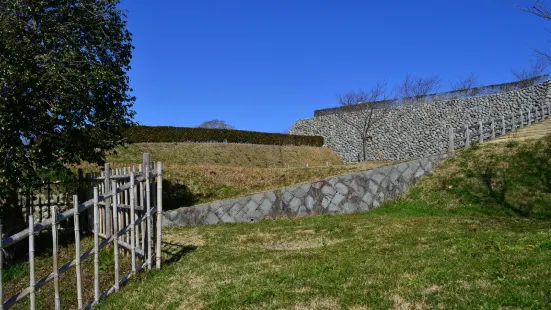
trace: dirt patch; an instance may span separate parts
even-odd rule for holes
[[[391,299],[393,303],[393,309],[398,310],[423,309],[427,309],[426,305],[422,303],[414,303],[408,302],[406,299],[396,294],[394,295],[393,295]]]
[[[277,250],[298,250],[318,248],[335,244],[343,242],[345,240],[325,240],[297,240],[285,242],[269,243],[258,245],[260,247],[268,249]]]
[[[432,285],[432,286],[426,288],[424,291],[425,294],[432,294],[440,291],[441,290],[441,286],[436,285]]]
[[[322,309],[330,309],[332,310],[341,308],[337,299],[335,298],[318,298],[310,300],[308,303],[300,303],[296,305],[293,309],[298,310]]]

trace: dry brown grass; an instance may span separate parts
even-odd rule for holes
[[[368,170],[393,163],[389,161],[372,161],[354,164],[345,164],[330,148],[310,147],[232,144],[186,143],[141,143],[129,145],[117,151],[117,155],[109,155],[108,160],[113,168],[137,166],[141,163],[143,152],[151,153],[152,160],[163,162],[164,177],[169,183],[165,189],[167,210],[218,200],[232,198],[286,186],[314,181],[338,175]],[[93,164],[82,164],[77,168],[82,168],[85,172],[98,171],[99,167]]]
[[[306,167],[306,163],[311,167],[340,165],[344,163],[331,148],[303,146],[286,146],[212,143],[136,143],[118,149],[115,154],[111,154],[108,158],[108,162],[121,163],[141,163],[143,153],[151,153],[153,160],[178,165],[195,165],[200,164],[221,165],[239,167],[276,168],[299,167]]]

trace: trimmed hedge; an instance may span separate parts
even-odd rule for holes
[[[323,137],[319,136],[310,136],[294,135],[237,130],[219,129],[178,127],[166,126],[132,126],[126,130],[124,134],[129,143],[152,142],[218,142],[260,144],[267,145],[281,145],[312,146],[321,147],[324,143]]]

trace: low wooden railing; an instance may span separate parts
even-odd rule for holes
[[[532,109],[505,117],[495,118],[485,122],[471,123],[466,123],[463,127],[457,128],[449,128],[448,143],[448,151],[451,152],[463,147],[468,148],[475,142],[481,143],[486,140],[491,139],[504,135],[508,132],[513,131],[543,120],[549,118],[551,114],[551,104],[536,106]]]
[[[149,165],[149,154],[144,154],[143,169],[137,172],[128,169],[120,170],[116,169],[114,175],[110,174],[109,166],[99,175],[88,176],[99,183],[91,189],[93,198],[81,203],[77,195],[73,196],[74,208],[58,213],[55,205],[51,211],[52,217],[36,224],[32,213],[28,218],[29,228],[2,240],[0,250],[0,309],[7,309],[28,296],[30,309],[36,309],[36,291],[50,281],[54,281],[54,295],[55,309],[61,309],[60,299],[59,276],[75,266],[78,309],[89,309],[103,298],[116,291],[133,276],[145,268],[151,269],[153,262],[159,270],[161,266],[162,214],[162,162]],[[18,293],[4,300],[2,277],[3,250],[28,238],[29,250],[29,286]],[[34,235],[45,229],[51,230],[53,245],[52,255],[53,263],[52,272],[36,281],[35,276],[35,252]],[[72,217],[74,222],[75,244],[75,258],[58,267],[58,236],[59,224],[63,221],[69,221]],[[101,250],[113,242],[114,260],[114,285],[100,294],[99,269],[99,254]],[[94,255],[94,300],[84,305],[82,287],[81,262]],[[94,247],[81,253],[81,235],[80,214],[93,209],[89,217],[92,221]],[[121,277],[119,270],[119,253],[122,249],[131,255],[131,272]],[[152,181],[156,181],[156,192],[150,189]],[[137,255],[142,258],[143,264],[137,265]],[[0,223],[0,236],[3,227]],[[153,166],[156,170],[150,171]]]

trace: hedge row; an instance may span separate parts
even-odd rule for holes
[[[274,145],[316,146],[321,147],[324,143],[323,137],[319,136],[306,136],[271,133],[237,130],[220,129],[198,128],[159,126],[134,126],[129,128],[125,131],[125,135],[129,143],[151,142],[212,142],[245,143],[253,144]]]

